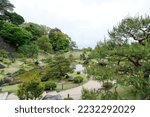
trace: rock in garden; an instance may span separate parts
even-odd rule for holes
[[[4,65],[0,64],[0,69],[4,69],[6,67]]]

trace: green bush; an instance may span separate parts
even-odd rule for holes
[[[82,72],[78,71],[77,70],[77,74],[80,74]]]
[[[47,81],[45,84],[45,88],[43,89],[48,90],[52,90],[56,89],[57,86],[55,82],[53,81]]]
[[[3,79],[0,79],[0,86],[4,84],[5,83]]]
[[[103,82],[103,87],[107,89],[109,89],[113,87],[113,84],[110,82],[105,82],[104,84]]]
[[[69,98],[64,98],[64,100],[75,100],[71,97],[67,97]]]
[[[13,24],[9,22],[3,22],[2,26],[1,27],[0,33],[1,37],[2,37],[6,40],[5,41],[17,47],[25,44],[29,42],[31,42],[29,41],[33,38],[32,34],[23,28],[14,24]]]
[[[98,93],[95,92],[95,90],[91,90],[85,89],[83,87],[81,94],[82,92],[81,99],[86,100],[97,100],[98,98]]]
[[[41,82],[44,82],[49,80],[49,79],[48,75],[44,75],[41,79]]]
[[[75,84],[76,83],[80,83],[83,82],[83,77],[79,76],[76,76],[74,79]]]

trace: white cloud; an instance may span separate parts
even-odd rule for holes
[[[15,11],[19,13],[24,17],[27,22],[34,22],[47,25],[53,28],[57,27],[61,29],[71,37],[72,37],[72,39],[76,41],[79,47],[86,47],[90,46],[94,47],[98,41],[103,39],[105,34],[106,36],[107,34],[107,30],[112,28],[113,25],[115,25],[122,19],[128,15],[134,16],[138,13],[141,15],[150,14],[150,7],[149,0],[96,0],[10,0],[16,7]]]

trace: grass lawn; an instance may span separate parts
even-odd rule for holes
[[[0,80],[4,78],[4,75],[0,74]]]
[[[25,73],[15,77],[16,79],[20,79],[22,82],[29,81],[31,79],[35,78],[39,79],[43,76],[39,74],[41,73],[39,72],[45,72],[43,70],[39,69],[35,69],[31,70]]]
[[[80,54],[82,54],[82,51],[72,51],[65,53],[65,56],[68,57],[70,57],[68,56],[72,54],[74,59],[79,59],[80,58]]]
[[[63,89],[62,89],[62,83],[59,83],[57,84],[57,88],[56,89],[57,91],[66,90],[68,89],[74,88],[79,86],[82,85],[83,83],[80,84],[77,84],[70,81],[70,82],[69,81],[66,81],[63,83]],[[85,83],[85,82],[84,83]]]
[[[3,92],[16,92],[18,89],[19,84],[14,85],[1,87],[0,86],[0,90],[1,88]]]
[[[79,76],[83,77],[84,78],[82,83],[78,84],[79,83],[74,83],[73,81],[69,81],[65,80],[65,82],[63,84],[63,90],[65,90],[77,87],[81,85],[82,85],[88,81],[88,80],[85,74],[82,73],[78,74],[75,72],[73,74],[69,74],[74,77]],[[55,89],[59,91],[62,90],[62,83],[58,83],[57,85],[57,89]]]

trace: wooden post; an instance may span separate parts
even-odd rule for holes
[[[62,91],[64,89],[63,82],[62,84]]]
[[[69,93],[68,95],[68,99],[70,97]]]

